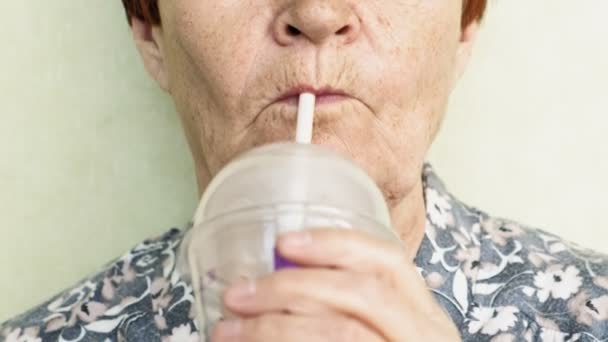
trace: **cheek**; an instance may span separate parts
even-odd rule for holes
[[[171,77],[170,91],[178,111],[182,118],[185,127],[190,133],[194,151],[200,151],[206,160],[207,166],[214,173],[245,146],[239,146],[243,125],[248,119],[241,103],[247,102],[245,92],[250,70],[254,70],[255,55],[253,46],[264,37],[250,35],[251,30],[243,25],[259,25],[265,14],[258,11],[250,1],[174,0],[168,12],[170,16],[165,22],[167,38],[169,73]],[[243,16],[247,16],[250,20],[244,22]],[[240,10],[233,10],[236,5]]]
[[[454,61],[460,36],[459,1],[431,0],[406,0],[400,5],[395,5],[394,11],[388,13],[384,19],[385,25],[379,25],[373,34],[381,38],[380,44],[382,57],[378,58],[388,66],[388,70],[384,70],[383,74],[390,84],[385,85],[395,101],[390,101],[403,108],[410,108],[414,106],[413,100],[417,99],[423,101],[435,99],[437,92],[449,87],[449,80],[454,68]]]
[[[459,37],[459,21],[446,11],[445,17],[411,18],[408,23],[392,24],[393,35],[384,35],[392,39],[378,59],[385,66],[374,84],[380,91],[378,119],[370,125],[373,129],[364,130],[361,147],[367,160],[360,161],[382,188],[387,199],[398,198],[409,191],[419,180],[419,176],[429,148],[439,128],[445,112],[451,88]],[[375,140],[376,144],[368,144]]]
[[[271,14],[267,8],[254,1],[238,0],[215,1],[211,0],[175,0],[173,15],[172,47],[175,52],[172,64],[174,69],[173,76],[186,78],[183,85],[195,89],[203,100],[211,101],[216,109],[230,120],[238,119],[239,100],[247,95],[247,81],[255,67],[257,50],[266,43],[263,30],[253,30],[252,27],[263,27]]]
[[[416,136],[420,139],[430,138],[422,143],[430,144],[432,138],[435,134],[443,117],[452,88],[455,65],[455,57],[458,49],[459,33],[459,22],[450,15],[444,18],[438,17],[429,18],[424,22],[415,22],[411,23],[416,29],[403,28],[404,33],[399,44],[389,54],[392,68],[387,75],[392,75],[384,81],[385,93],[390,95],[384,104],[382,120],[395,127],[408,135]]]

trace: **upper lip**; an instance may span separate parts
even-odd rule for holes
[[[344,91],[327,86],[317,88],[313,86],[303,84],[294,87],[288,90],[279,96],[274,102],[278,102],[292,98],[290,97],[298,96],[302,93],[311,93],[318,97],[321,96],[331,96],[329,95],[338,96],[351,96]]]
[[[311,93],[318,97],[321,96],[327,96],[331,95],[338,96],[342,96],[350,98],[360,102],[365,106],[371,111],[373,112],[372,108],[368,104],[352,94],[340,89],[335,88],[330,86],[316,87],[305,83],[302,83],[289,88],[276,97],[270,102],[266,104],[250,123],[251,126],[257,119],[265,110],[271,106],[280,102],[288,99],[292,97],[296,97],[305,92]]]

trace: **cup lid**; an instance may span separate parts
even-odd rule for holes
[[[368,217],[389,228],[391,227],[389,210],[381,192],[373,180],[355,163],[322,146],[308,144],[278,143],[255,148],[238,157],[217,174],[207,188],[194,217],[194,225],[228,213],[254,207],[285,205],[318,205],[337,208]]]

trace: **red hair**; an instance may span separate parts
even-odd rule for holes
[[[479,21],[483,18],[487,5],[487,0],[463,0],[462,24],[462,28],[464,28],[470,24],[475,21]]]
[[[124,5],[129,23],[131,23],[131,19],[134,17],[154,25],[160,25],[161,21],[157,0],[122,0],[123,5]],[[487,5],[487,0],[463,0],[462,25],[463,28],[467,26],[474,21],[478,21],[482,19],[484,13]]]
[[[160,25],[161,21],[157,0],[122,0],[123,6],[125,7],[127,18],[130,25],[132,18],[136,18],[154,25]]]

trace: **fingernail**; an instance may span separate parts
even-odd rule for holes
[[[309,231],[298,231],[296,232],[291,232],[286,234],[281,237],[280,242],[283,246],[290,249],[293,248],[295,249],[304,247],[310,245],[312,241],[312,237]]]
[[[226,295],[226,299],[229,304],[237,305],[248,301],[254,297],[256,291],[255,282],[250,280],[246,280],[235,284],[229,287]]]
[[[241,332],[241,327],[242,325],[240,320],[233,319],[229,320],[225,320],[220,322],[216,325],[214,335],[215,339],[220,340],[229,339],[234,338],[239,336]]]

